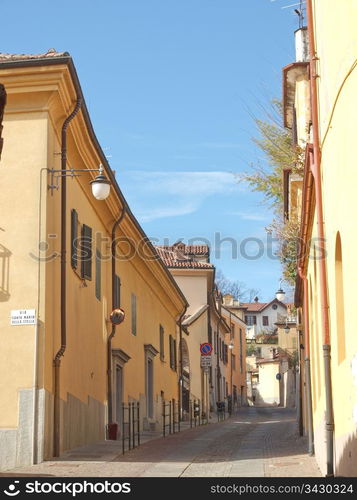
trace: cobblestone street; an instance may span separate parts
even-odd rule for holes
[[[16,475],[98,477],[317,477],[321,475],[314,458],[307,455],[305,439],[298,436],[294,410],[282,408],[241,408],[236,416],[223,422],[186,430],[178,434],[158,438],[148,441],[139,447],[123,455],[119,455],[120,449],[119,443],[109,441],[68,452],[56,461],[48,461],[35,466],[15,469],[1,474],[5,476]]]

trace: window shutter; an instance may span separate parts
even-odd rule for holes
[[[174,370],[177,371],[177,348],[176,341],[174,338],[173,342],[173,346],[174,362]]]
[[[170,368],[173,368],[174,366],[173,349],[173,338],[170,334],[169,338],[170,354]]]
[[[137,310],[136,295],[132,293],[131,296],[131,319],[132,333],[135,337],[137,334]]]
[[[96,248],[96,269],[95,294],[97,299],[101,301],[101,255],[100,251]]]
[[[160,337],[160,358],[163,362],[164,360],[164,329],[161,324],[159,329]]]
[[[121,281],[119,276],[115,274],[114,279],[114,297],[113,301],[114,305],[114,308],[119,308],[120,306],[121,299],[120,295],[121,287]]]
[[[81,278],[91,280],[92,278],[92,228],[86,225],[84,223],[82,227],[82,232],[81,237],[82,235],[81,248],[81,261],[82,265],[81,274]]]
[[[73,269],[77,269],[78,263],[78,257],[77,248],[78,244],[77,240],[78,236],[78,215],[76,210],[72,208],[71,213],[71,265]]]

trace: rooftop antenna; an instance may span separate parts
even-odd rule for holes
[[[289,4],[291,5],[282,6],[281,9],[285,9],[295,7],[300,7],[293,10],[298,15],[299,19],[299,28],[305,27],[304,26],[304,21],[305,17],[304,12],[306,0],[300,0],[299,3]]]

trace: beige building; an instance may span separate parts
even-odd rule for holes
[[[0,331],[0,467],[4,469],[34,463],[58,455],[64,450],[105,439],[108,424],[121,423],[121,405],[130,401],[140,402],[141,427],[155,428],[160,425],[162,401],[179,399],[179,358],[178,353],[179,323],[187,305],[187,301],[131,212],[95,136],[73,62],[69,54],[52,51],[34,56],[0,54],[0,82],[4,85],[7,95],[2,134],[4,140],[0,165],[1,202]],[[120,306],[125,312],[125,321],[115,328],[110,321],[111,310]],[[96,179],[100,163],[103,167],[101,182],[91,186],[90,182]],[[108,198],[99,199],[108,188],[108,180],[111,186]]]
[[[357,432],[357,358],[356,317],[354,310],[356,265],[355,260],[356,233],[354,215],[356,208],[355,184],[356,177],[355,156],[356,100],[357,81],[356,62],[357,32],[355,28],[357,20],[357,9],[355,0],[332,1],[306,0],[308,25],[296,32],[296,60],[283,69],[284,107],[285,126],[292,130],[293,143],[304,150],[304,172],[299,178],[288,171],[284,173],[285,215],[287,219],[297,218],[300,224],[299,238],[302,243],[296,268],[296,284],[295,303],[299,310],[303,350],[301,369],[305,376],[302,394],[304,432],[309,436],[309,453],[315,453],[322,472],[327,475],[356,476]]]
[[[232,397],[233,407],[247,405],[247,377],[246,373],[247,369],[246,364],[246,324],[241,318],[230,309],[225,296],[223,298],[223,304],[221,308],[221,313],[226,322],[230,327],[230,331],[225,336],[225,343],[228,347],[228,355],[226,371],[226,389],[225,394],[227,398],[228,394]]]
[[[209,261],[209,248],[204,245],[189,245],[179,242],[171,246],[156,247],[160,256],[185,296],[189,304],[182,321],[182,327],[180,345],[179,349],[182,354],[183,363],[181,376],[182,382],[182,404],[183,418],[190,413],[190,402],[199,401],[203,416],[209,415],[210,405],[210,371],[201,367],[201,358],[200,345],[210,341],[210,319],[211,295],[214,284],[214,267]]]
[[[240,318],[223,306],[221,298],[214,285],[215,268],[209,261],[209,248],[205,245],[186,245],[180,241],[171,246],[157,246],[158,252],[187,299],[189,305],[182,322],[182,354],[183,358],[182,387],[182,406],[184,414],[189,412],[189,401],[195,400],[200,402],[203,415],[211,416],[217,409],[217,402],[227,402],[230,396],[237,405],[246,402],[245,332],[245,323]],[[212,345],[211,366],[207,369],[201,368],[201,358],[200,345],[207,342]]]

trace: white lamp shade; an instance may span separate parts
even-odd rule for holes
[[[285,292],[281,289],[276,292],[276,296],[277,300],[281,301],[280,302],[284,301],[285,296]]]
[[[94,180],[91,184],[93,197],[94,196],[97,200],[104,200],[109,196],[110,190],[110,183],[108,182],[104,182],[100,180],[97,182]]]

